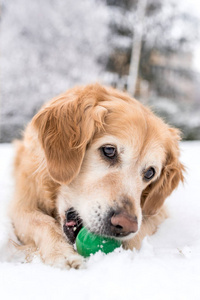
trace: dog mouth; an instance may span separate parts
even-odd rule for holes
[[[66,219],[65,219],[63,227],[63,230],[69,241],[73,244],[74,244],[77,236],[80,230],[81,230],[83,226],[83,222],[76,210],[72,207],[70,209],[65,212]]]
[[[112,238],[117,239],[123,240],[131,238],[131,234],[132,234],[138,231],[138,222],[136,217],[134,218],[127,214],[123,212],[117,213],[112,210],[109,213],[108,211],[105,217],[99,220],[99,226],[96,225],[88,228],[88,230],[94,234]],[[77,236],[83,226],[83,221],[77,211],[72,207],[65,212],[65,218],[63,227],[63,231],[71,244],[74,244]]]

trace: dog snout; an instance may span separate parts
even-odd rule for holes
[[[113,236],[120,237],[127,236],[128,234],[137,232],[138,228],[138,224],[137,217],[129,214],[125,211],[119,211],[117,212],[113,212],[113,213],[110,219],[110,229]]]

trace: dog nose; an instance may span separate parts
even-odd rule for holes
[[[124,211],[119,211],[121,212],[115,212],[112,216],[110,220],[111,226],[111,231],[113,235],[117,237],[124,236],[125,236],[131,233],[135,233],[138,229],[138,225],[137,218],[136,216],[133,216]]]

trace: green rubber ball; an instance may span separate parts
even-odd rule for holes
[[[90,232],[84,227],[83,227],[78,234],[77,238],[76,239],[76,244],[77,252],[81,255],[85,257],[89,257],[90,255],[95,253],[99,251],[99,250],[106,254],[111,252],[115,250],[117,248],[121,246],[121,242],[117,240],[110,238],[97,235]]]

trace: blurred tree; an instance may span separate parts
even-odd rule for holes
[[[151,90],[162,96],[177,98],[184,97],[183,93],[180,89],[175,87],[173,81],[166,80],[166,84],[162,84],[171,72],[187,80],[192,79],[193,74],[190,67],[188,67],[191,62],[191,44],[197,39],[198,33],[198,21],[188,13],[181,12],[173,1],[149,0],[147,2],[144,21],[143,28],[141,45],[141,51],[138,78],[146,81],[149,85]],[[138,43],[133,38],[137,35],[138,25],[141,21],[141,16],[138,16],[137,7],[142,1],[132,0],[123,1],[117,0],[107,0],[107,5],[112,5],[113,17],[110,25],[113,36],[109,41],[113,50],[109,58],[107,67],[109,71],[118,74],[118,81],[128,82],[123,77],[128,77],[130,68],[131,54],[134,55],[134,46],[137,50]],[[135,42],[132,50],[132,38]],[[138,88],[136,94],[140,96]],[[120,86],[120,83],[115,84]],[[128,87],[125,84],[124,88]]]
[[[110,32],[109,45],[112,50],[107,62],[107,70],[110,75],[110,83],[116,87],[127,90],[143,101],[149,104],[154,110],[158,114],[172,125],[178,127],[183,131],[185,139],[200,139],[200,121],[199,117],[200,109],[199,93],[200,77],[192,69],[192,55],[195,44],[198,42],[199,30],[199,20],[188,11],[181,10],[181,4],[172,0],[147,0],[145,14],[145,18],[141,17],[137,10],[141,3],[141,0],[106,0],[109,8],[110,6]],[[131,58],[135,55],[136,59],[134,68],[137,67],[138,60],[140,56],[137,78],[137,82],[135,93],[130,90],[127,86],[131,79],[129,75]],[[141,21],[143,18],[143,30],[139,37],[141,44],[137,40],[137,35],[138,25]]]
[[[137,13],[138,21],[137,26],[135,27],[132,45],[132,49],[131,53],[128,80],[128,91],[131,95],[135,95],[135,91],[137,82],[138,73],[138,69],[140,61],[141,49],[142,45],[143,29],[145,21],[144,19],[145,17],[147,6],[147,0],[139,0],[138,3],[136,13]]]

